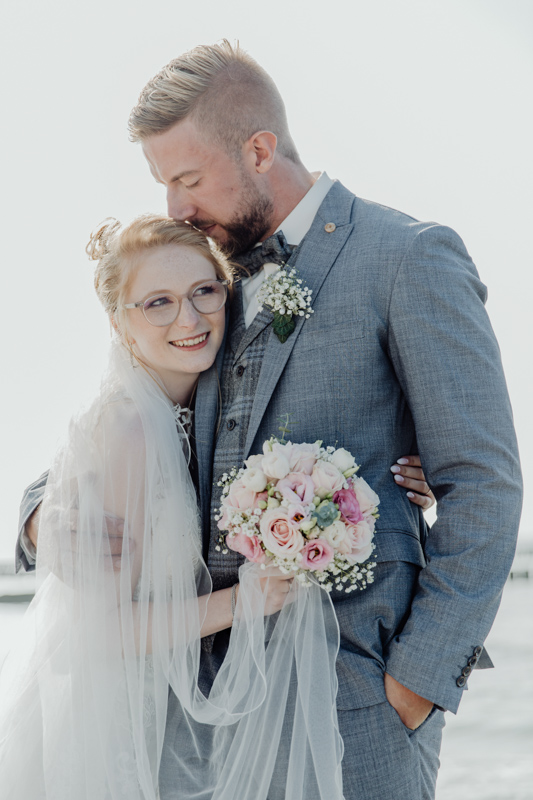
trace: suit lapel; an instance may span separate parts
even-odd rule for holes
[[[244,352],[255,339],[273,319],[273,314],[269,309],[263,308],[256,316],[248,328],[244,330],[242,337],[234,351],[233,357],[233,361],[235,364]]]
[[[314,304],[324,281],[353,229],[353,225],[350,220],[354,196],[339,183],[335,183],[321,205],[311,228],[303,241],[294,265],[298,270],[305,286],[312,290],[312,303]],[[304,317],[298,317],[295,329],[286,342],[282,344],[272,330],[267,342],[247,433],[244,458],[248,457],[258,430],[275,388],[279,380],[299,335],[306,321]]]
[[[204,531],[208,537],[210,521],[210,508],[213,454],[216,435],[217,415],[219,407],[220,384],[218,375],[222,374],[225,347],[228,334],[228,314],[226,320],[226,331],[223,344],[219,350],[215,363],[210,369],[200,374],[195,407],[194,422],[194,429],[198,466],[198,470],[201,517]]]

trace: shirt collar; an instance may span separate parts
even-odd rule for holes
[[[325,172],[322,172],[315,182],[302,199],[278,227],[275,232],[282,230],[288,244],[298,246],[310,228],[321,204],[332,186],[333,182]]]

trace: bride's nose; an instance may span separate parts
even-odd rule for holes
[[[194,328],[198,323],[202,315],[195,309],[190,299],[186,297],[182,297],[179,312],[174,324],[182,328]]]

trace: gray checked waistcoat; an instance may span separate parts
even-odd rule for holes
[[[207,564],[212,577],[214,591],[232,585],[238,578],[238,569],[245,559],[239,554],[230,550],[226,555],[215,549],[218,531],[216,518],[220,504],[221,490],[217,483],[221,476],[235,466],[239,469],[243,465],[248,427],[266,346],[271,330],[272,313],[266,309],[259,312],[249,327],[245,325],[241,286],[237,282],[229,316],[229,329],[220,378],[221,386],[221,422],[216,439],[213,461],[213,487],[210,512],[211,532]]]

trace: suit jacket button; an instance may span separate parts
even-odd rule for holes
[[[459,688],[463,688],[466,684],[467,681],[466,678],[467,677],[461,676],[456,680],[456,684]]]
[[[482,646],[478,646],[474,648],[473,655],[478,657],[481,655],[483,648]]]
[[[324,229],[327,233],[331,233],[335,231],[336,230],[336,226],[335,223],[330,222],[325,225]]]
[[[475,656],[473,656],[469,658],[467,664],[469,665],[467,666],[473,667],[477,664],[478,660],[479,659]]]
[[[236,370],[237,376],[242,377],[243,373],[244,375],[245,368],[243,365],[239,365]]]
[[[471,666],[467,666],[462,669],[462,673],[461,674],[466,677],[467,677],[471,674],[472,668]]]
[[[234,419],[230,419],[227,423],[227,429],[230,431],[234,430],[237,424],[235,420]]]

